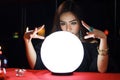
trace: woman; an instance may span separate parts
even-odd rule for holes
[[[54,22],[53,28],[53,32],[56,31],[60,31],[60,30],[64,31],[68,31],[74,34],[78,37],[80,38],[80,39],[83,43],[85,54],[83,61],[81,65],[76,71],[98,71],[102,73],[107,71],[108,61],[108,51],[107,40],[107,36],[101,31],[92,27],[91,27],[85,23],[82,19],[81,13],[79,7],[71,0],[66,0],[59,6],[56,12]],[[24,35],[24,39],[26,47],[26,52],[29,64],[32,69],[43,69],[44,67],[44,65],[42,64],[39,52],[38,51],[40,50],[36,50],[36,49],[33,45],[31,39],[35,38],[44,39],[44,37],[37,34],[41,28],[42,29],[44,26],[44,25],[40,28],[35,28],[35,30],[32,30],[30,31],[27,29]],[[98,41],[96,39],[99,39],[99,44]],[[39,49],[40,47],[41,46],[37,47]]]

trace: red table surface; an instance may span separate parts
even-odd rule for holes
[[[104,73],[90,72],[74,72],[73,75],[63,76],[56,75],[52,75],[51,72],[50,72],[47,70],[34,70],[26,69],[25,73],[23,74],[25,75],[20,77],[16,76],[16,70],[15,72],[16,68],[7,68],[6,71],[7,71],[6,76],[6,80],[120,80],[120,73]]]

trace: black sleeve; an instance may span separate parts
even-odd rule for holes
[[[92,43],[89,45],[89,49],[88,49],[90,53],[91,61],[89,68],[89,71],[93,72],[97,72],[98,71],[97,64],[98,53],[97,49],[98,45],[97,43]]]
[[[40,70],[45,69],[45,67],[43,63],[42,62],[40,55],[37,55],[36,63],[34,69],[36,70]]]
[[[95,71],[93,72],[97,71],[97,53],[98,55],[97,48],[97,44],[91,43],[83,43],[84,51],[84,57],[82,62],[80,66],[76,71],[85,72],[92,72]]]
[[[36,62],[34,68],[34,69],[38,70],[45,69],[45,67],[41,59],[41,52],[40,54],[41,46],[43,41],[39,40],[34,40],[32,41],[36,52],[37,58],[36,57]]]

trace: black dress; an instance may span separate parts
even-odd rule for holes
[[[97,68],[97,64],[98,50],[97,52],[98,43],[92,43],[84,42],[83,44],[82,42],[84,49],[84,56],[83,60],[81,64],[78,68],[79,69],[77,69],[74,71],[81,72],[98,72]],[[36,63],[34,69],[39,70],[46,69],[46,68],[42,62],[40,53],[40,49],[42,42],[39,42],[39,45],[38,42],[35,42],[38,44],[34,44],[37,55]],[[116,66],[118,65],[114,63],[114,61],[110,55],[109,57],[108,68],[107,72],[119,72],[120,71],[118,66]]]

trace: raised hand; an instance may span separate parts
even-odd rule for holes
[[[106,38],[106,34],[105,36],[104,32],[101,31],[92,27],[91,27],[83,21],[81,21],[82,24],[89,32],[86,33],[86,36],[84,36],[84,39],[93,38],[103,39]]]
[[[45,30],[44,28],[44,25],[38,28],[35,28],[34,30],[29,30],[29,28],[27,26],[26,31],[24,35],[24,38],[25,40],[29,40],[30,41],[32,38],[43,39],[46,38],[43,35],[37,34],[40,33],[43,29]],[[45,34],[45,33],[42,33]],[[44,31],[45,32],[45,31]]]

